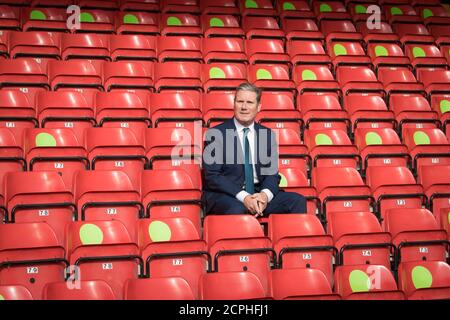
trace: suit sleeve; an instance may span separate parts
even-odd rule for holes
[[[268,140],[268,154],[270,161],[265,164],[261,163],[261,189],[269,189],[272,193],[274,197],[279,191],[279,187],[280,177],[278,173],[278,157],[279,159],[278,150],[278,146],[276,140],[275,132],[269,129],[269,133],[270,138]],[[264,171],[267,171],[267,174],[264,174]]]
[[[204,183],[207,189],[208,190],[227,194],[233,197],[235,197],[242,189],[230,180],[225,176],[223,175],[224,167],[224,157],[222,157],[220,163],[217,163],[217,161],[205,161],[205,158],[210,157],[215,157],[215,150],[221,148],[221,150],[225,150],[225,148],[222,141],[221,147],[217,144],[215,149],[208,149],[208,146],[213,143],[218,143],[213,140],[213,137],[211,141],[205,140],[205,145],[203,155],[203,163],[202,161],[203,171]],[[208,137],[208,133],[206,136]]]

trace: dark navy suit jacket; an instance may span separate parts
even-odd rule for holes
[[[243,155],[243,150],[236,129],[233,118],[231,118],[207,131],[205,141],[205,145],[203,159],[203,200],[206,204],[206,213],[212,205],[218,193],[226,194],[232,197],[236,197],[239,192],[245,189],[245,177]],[[255,123],[255,146],[253,149],[257,154],[257,161],[255,165],[259,183],[255,190],[258,192],[264,189],[269,189],[275,197],[279,190],[280,177],[278,173],[278,149],[276,143],[275,134],[271,129]],[[209,152],[215,149],[216,152],[212,152],[212,156],[217,156],[219,163],[209,163],[205,160]],[[232,159],[231,163],[226,163],[227,157]],[[226,145],[231,145],[232,149],[226,150]],[[233,154],[232,158],[227,152],[232,150]],[[217,139],[218,132],[222,138]],[[264,148],[260,153],[259,148]],[[233,136],[227,133],[233,132]]]

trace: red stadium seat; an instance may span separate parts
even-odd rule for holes
[[[430,165],[421,167],[418,178],[418,182],[422,184],[425,192],[429,200],[429,207],[439,224],[439,225],[444,227],[450,223],[446,209],[448,207],[450,196],[448,189],[450,184],[449,174],[450,174],[450,165],[442,165],[436,166],[437,165],[428,166]]]
[[[208,92],[217,90],[226,91],[233,91],[243,82],[247,82],[247,69],[245,65],[241,64],[233,63],[212,63],[208,64],[202,65],[202,76],[203,88],[204,92]]]
[[[435,128],[431,129],[406,129],[403,140],[410,152],[413,162],[413,166],[414,172],[420,175],[421,167],[429,165],[450,165],[450,159],[448,154],[450,151],[450,145],[444,134],[441,130]]]
[[[268,127],[276,129],[291,128],[300,134],[303,130],[303,122],[299,111],[294,108],[294,98],[292,97],[292,93],[286,92],[278,91],[273,91],[270,92],[264,91],[261,97],[261,109],[256,118],[256,121]],[[270,84],[271,80],[256,80],[259,85],[266,82]],[[275,85],[280,85],[285,82],[280,80],[280,83]]]
[[[276,3],[277,10],[281,18],[297,18],[312,17],[315,15],[311,11],[307,1],[297,0],[291,1],[293,0],[281,0]]]
[[[238,0],[238,4],[240,8],[242,16],[275,16],[276,14],[275,10],[274,9],[272,1],[268,0],[256,0],[252,2],[250,2],[243,0]]]
[[[166,13],[186,13],[199,14],[200,10],[199,6],[196,1],[186,0],[162,0],[160,4],[161,10],[161,12]]]
[[[399,278],[399,286],[405,293],[408,299],[413,300],[449,299],[450,295],[450,267],[447,263],[440,261],[417,261],[411,262],[401,263],[398,270]]]
[[[76,91],[84,93],[90,93],[99,91],[103,91],[101,72],[93,64],[86,60],[73,61],[50,61],[48,64],[48,70],[49,84],[53,91],[63,90],[66,91]],[[75,89],[81,89],[79,90],[73,90]]]
[[[4,5],[0,5],[0,29],[3,30],[20,30],[21,26],[20,15],[21,15],[20,10],[20,8]]]
[[[140,201],[140,197],[139,188],[136,188],[126,174],[120,171],[79,171],[74,180],[74,196],[80,215],[80,220],[86,221],[113,220],[121,221],[128,231],[131,239],[136,239],[136,223],[138,219],[144,217],[144,211]]]
[[[390,65],[395,66],[399,64],[404,65],[408,65],[410,62],[408,58],[404,54],[402,49],[398,43],[384,42],[376,42],[374,41],[368,44],[367,51],[376,70],[377,70],[379,66],[383,66]]]
[[[248,66],[248,78],[249,82],[259,87],[264,91],[274,92],[278,93],[282,92],[286,95],[289,95],[293,100],[296,94],[295,83],[290,79],[289,72],[289,67],[285,65],[271,64],[256,64]]]
[[[153,63],[145,61],[140,62],[128,61],[121,61],[117,62],[107,62],[103,64],[103,84],[106,91],[114,91],[134,93],[138,95],[142,101],[143,100],[147,99],[148,94],[154,91],[154,84]]]
[[[24,129],[38,127],[39,123],[36,117],[36,111],[34,107],[34,103],[30,100],[28,95],[18,90],[0,90],[0,127],[9,129],[13,134],[18,144],[21,144],[22,140],[22,134]]]
[[[81,59],[110,61],[111,60],[109,52],[109,38],[107,35],[95,34],[63,34],[61,37],[61,56],[62,60],[77,60]]]
[[[109,39],[111,61],[121,61],[125,60],[130,61],[157,61],[156,44],[156,37],[152,37],[141,35],[111,35]]]
[[[223,92],[215,91],[208,93],[204,93],[202,96],[202,103],[201,101],[203,116],[203,120],[207,127],[214,127],[215,125],[233,117],[234,113],[234,92]]]
[[[316,40],[312,39],[307,39],[305,40],[293,40],[288,42],[287,47],[287,52],[291,59],[291,63],[294,65],[300,64],[304,64],[308,62],[315,63],[320,63],[327,64],[331,65],[331,61],[329,56],[325,52],[321,39]]]
[[[305,197],[307,201],[307,213],[312,214],[320,214],[320,201],[317,197],[317,194],[315,188],[309,186],[309,183],[305,174],[302,170],[298,168],[287,167],[283,167],[279,169],[279,175],[281,176],[281,180],[279,186],[282,189],[289,192],[295,192]]]
[[[251,272],[235,271],[228,271],[226,272],[215,272],[202,275],[200,279],[199,291],[201,300],[246,300],[265,299],[269,298],[267,292],[265,291],[261,282],[255,274]]]
[[[147,161],[145,154],[144,142],[141,135],[136,134],[133,130],[126,128],[90,128],[85,130],[85,144],[92,170],[119,170],[125,172],[136,187],[138,187],[140,174],[147,166]]]
[[[446,70],[447,68],[447,62],[439,50],[439,48],[432,43],[431,44],[425,43],[418,43],[416,44],[405,44],[405,50],[406,54],[411,61],[411,63],[416,70],[427,68],[438,68]]]
[[[358,128],[387,128],[396,129],[396,122],[395,117],[392,111],[388,111],[386,104],[382,97],[378,95],[373,95],[361,93],[362,94],[353,94],[344,97],[344,107],[347,111],[351,119],[353,130],[354,131]]]
[[[330,284],[323,273],[317,269],[309,269],[276,269],[271,271],[270,275],[273,298],[277,300],[340,300],[340,295],[332,293]]]
[[[433,112],[426,98],[418,94],[395,94],[390,97],[390,108],[394,113],[399,124],[399,130],[403,136],[405,129],[410,128],[435,128],[440,126],[438,115],[434,110]]]
[[[356,169],[348,167],[318,167],[312,169],[311,179],[311,183],[316,189],[322,204],[322,212],[325,219],[327,211],[334,212],[348,211],[350,207],[352,211],[362,211],[366,212],[370,210],[375,201],[371,195],[370,189],[365,185],[361,177]]]
[[[201,192],[198,184],[195,183],[188,172],[182,169],[156,169],[152,170],[147,170],[143,172],[141,180],[141,185],[142,203],[145,208],[147,217],[157,218],[178,217],[185,217],[189,219],[197,229],[200,235],[201,225]]]
[[[13,224],[0,224],[0,286],[11,285],[20,285],[27,289],[28,293],[23,289],[25,296],[29,298],[31,293],[32,298],[38,300],[42,299],[43,288],[47,282],[64,281],[65,269],[69,264],[65,259],[65,252],[61,242],[57,238],[55,233],[50,226],[45,223],[15,223]],[[8,295],[4,296],[8,300]]]
[[[214,259],[213,269],[215,272],[240,271],[245,271],[254,273],[260,280],[264,291],[266,295],[270,294],[269,281],[269,274],[272,262],[276,263],[276,257],[270,239],[264,236],[263,231],[257,219],[248,215],[208,215],[204,220],[204,238],[208,245],[208,251]]]
[[[12,88],[27,93],[32,101],[36,93],[40,91],[45,91],[49,89],[48,79],[46,71],[42,69],[41,64],[30,58],[25,58],[27,59],[0,60],[0,88]]]
[[[113,0],[78,0],[78,5],[83,9],[94,9],[117,10],[118,6],[117,1]]]
[[[211,63],[220,62],[244,63],[245,64],[248,62],[244,47],[244,42],[242,39],[234,38],[214,37],[216,38],[204,38],[202,41],[202,45],[203,59],[207,64]]]
[[[33,300],[33,298],[30,292],[25,286],[19,285],[1,285],[0,288],[0,298],[3,300]]]
[[[0,128],[0,214],[0,221],[4,221],[6,210],[4,206],[4,189],[3,179],[6,173],[10,172],[25,171],[27,170],[27,164],[25,160],[21,144],[17,141],[12,132],[8,129],[4,128]]]
[[[278,214],[269,216],[268,227],[268,234],[273,243],[273,247],[278,256],[278,268],[291,269],[297,268],[306,269],[317,269],[323,272],[330,286],[332,286],[333,280],[333,263],[336,258],[337,252],[333,245],[333,241],[330,235],[326,235],[323,227],[319,219],[315,215],[289,214]]]
[[[36,105],[38,118],[41,128],[69,128],[75,133],[79,141],[83,141],[84,131],[87,128],[93,127],[96,123],[93,106],[92,98],[88,95],[73,91],[64,91],[50,92],[45,91],[43,92],[39,92],[36,97]]]
[[[311,168],[312,164],[311,157],[309,156],[307,147],[302,143],[299,133],[293,129],[287,128],[280,129],[275,129],[275,131],[279,148],[279,168],[288,167],[295,167],[299,169],[306,175]]]
[[[6,174],[4,179],[5,187],[5,203],[8,209],[9,216],[7,220],[13,223],[18,222],[46,222],[53,228],[58,240],[62,243],[66,224],[76,218],[77,214],[70,187],[65,185],[61,176],[56,172],[12,172]],[[24,185],[23,181],[28,181]]]
[[[418,83],[412,72],[408,66],[402,67],[404,66],[395,67],[390,66],[386,67],[378,68],[378,79],[383,85],[385,90],[388,97],[389,98],[391,94],[396,93],[413,93],[424,94],[424,88],[422,84]]]
[[[325,65],[319,65],[309,64],[307,65],[298,65],[294,67],[293,72],[293,79],[297,86],[298,93],[300,96],[308,92],[314,92],[312,93],[321,92],[331,92],[340,95],[340,89],[339,85],[335,80],[332,74],[330,69]]]
[[[201,77],[201,65],[196,62],[168,62],[164,63],[155,63],[155,88],[158,93],[164,90],[172,90],[195,91],[201,91],[202,86]]]
[[[224,14],[239,15],[240,12],[238,7],[236,5],[236,1],[232,0],[204,0],[200,2],[200,8],[202,13],[210,15],[215,14]]]
[[[29,171],[52,171],[56,172],[62,177],[65,184],[68,188],[72,188],[72,183],[75,172],[79,170],[89,170],[90,166],[86,151],[83,145],[83,142],[78,140],[74,133],[69,129],[27,129],[24,134],[24,152],[29,167]]]
[[[305,130],[305,143],[309,149],[309,153],[313,161],[313,167],[352,167],[358,169],[361,167],[361,158],[359,155],[357,147],[353,145],[350,139],[344,130]]]
[[[152,128],[146,130],[146,156],[149,161],[149,169],[172,169],[175,167],[182,167],[187,164],[199,164],[202,152],[202,135],[198,127],[193,132],[185,128],[163,128]]]
[[[385,224],[386,231],[390,232],[392,237],[392,242],[397,248],[397,259],[402,262],[415,261],[446,261],[446,252],[448,248],[447,234],[439,225],[431,212],[426,209],[416,208],[418,209],[391,209],[386,211]]]
[[[281,20],[282,28],[286,35],[286,39],[289,41],[301,41],[304,43],[308,43],[304,40],[324,42],[324,35],[320,32],[315,19],[314,15],[309,15],[309,18],[293,19],[287,17]]]
[[[175,127],[179,128],[188,127],[188,128],[192,127],[194,121],[202,121],[202,113],[200,107],[200,101],[193,96],[185,93],[167,92],[160,93],[152,94],[150,101],[153,127]]]
[[[162,36],[157,37],[158,58],[159,62],[176,61],[189,61],[202,62],[202,58],[201,39],[196,37],[180,36],[172,37]]]
[[[351,300],[404,300],[405,296],[403,292],[398,290],[396,282],[393,275],[389,269],[380,265],[353,265],[351,266],[339,266],[336,268],[335,275],[336,290],[344,299]]]
[[[194,36],[199,37],[203,34],[200,25],[200,21],[199,17],[192,14],[184,13],[168,13],[160,15],[161,36]]]
[[[329,93],[325,93],[320,95],[310,94],[302,95],[297,98],[297,109],[301,110],[303,117],[302,117],[306,124],[306,129],[319,130],[337,129],[347,131],[345,132],[350,132],[350,120],[348,119],[348,115],[346,111],[342,109],[338,98],[336,95]]]
[[[80,16],[80,29],[75,29],[75,33],[97,33],[110,34],[114,33],[115,29],[115,23],[114,19],[115,13],[110,11],[103,10],[87,9],[82,9]]]
[[[182,277],[175,276],[171,277],[164,277],[156,278],[154,277],[147,279],[128,280],[125,284],[124,300],[194,300],[195,298],[191,288],[186,280],[185,281]]]
[[[164,277],[182,277],[187,283],[191,290],[191,296],[198,298],[199,293],[198,289],[200,276],[210,270],[211,264],[211,259],[208,253],[205,241],[200,238],[198,230],[189,219],[182,217],[169,217],[167,218],[157,218],[143,219],[139,221],[139,243],[141,250],[141,254],[146,264],[146,274],[152,279],[158,279]],[[153,292],[141,293],[142,298],[155,296]],[[132,286],[140,285],[137,280]],[[132,297],[138,297],[135,293]],[[146,282],[152,282],[148,280],[143,280]],[[154,280],[154,282],[163,282]],[[185,283],[182,287],[186,287]]]
[[[116,16],[116,33],[119,35],[132,34],[153,35],[157,35],[160,33],[159,22],[159,16],[155,13],[140,11],[136,12],[126,11],[119,11]],[[150,5],[153,3],[149,3]]]
[[[411,166],[412,160],[405,145],[401,143],[400,139],[395,131],[389,128],[376,128],[372,129],[364,128],[365,129],[359,128],[355,130],[355,143],[358,147],[362,159],[364,164],[363,166],[364,170],[369,166]]]
[[[130,128],[134,130],[137,135],[144,129],[151,125],[150,114],[148,103],[148,97],[141,98],[140,96],[134,93],[112,91],[107,93],[101,92],[97,93],[95,97],[96,120],[100,127],[113,127]]]
[[[79,268],[83,280],[103,280],[111,287],[117,299],[122,299],[124,283],[129,279],[136,279],[141,275],[139,270],[143,270],[143,262],[139,255],[139,249],[135,241],[134,242],[125,227],[120,221],[114,220],[109,221],[97,221],[87,222],[83,221],[71,223],[67,231],[67,248],[71,265]]]
[[[207,38],[219,37],[234,38],[245,38],[245,34],[243,30],[239,24],[239,20],[236,16],[229,14],[204,14],[201,18],[201,22],[203,29],[204,37]],[[226,9],[232,9],[232,7],[223,7]]]
[[[35,58],[56,60],[60,59],[60,50],[59,35],[55,33],[39,32],[9,32],[9,51],[11,58],[15,59],[20,58]]]
[[[116,298],[110,286],[105,282],[101,280],[75,280],[78,282],[69,282],[58,282],[48,283],[43,290],[43,300],[115,300]]]
[[[160,10],[159,4],[154,2],[149,2],[145,0],[120,0],[120,10],[123,11],[142,11],[155,12],[159,12]]]
[[[340,252],[339,261],[339,265],[359,265],[368,264],[381,265],[389,269],[391,268],[390,258],[395,256],[395,248],[391,243],[391,237],[387,232],[383,232],[375,214],[368,212],[358,212],[350,211],[348,212],[328,212],[327,217],[327,233],[333,236],[335,248]]]
[[[245,48],[247,56],[248,56],[249,64],[283,64],[290,65],[290,60],[289,56],[285,53],[283,40],[278,39],[254,39],[250,40],[246,40],[245,44]]]
[[[369,166],[366,171],[366,183],[371,188],[373,195],[377,202],[377,209],[376,211],[382,219],[382,226],[385,231],[385,218],[387,210],[391,209],[416,208],[421,208],[422,204],[426,202],[426,198],[424,194],[422,186],[416,183],[414,176],[408,168],[403,166],[393,167],[395,166],[380,166],[382,167]]]
[[[370,93],[377,94],[384,97],[384,92],[382,84],[378,80],[374,72],[369,67],[365,66],[339,66],[336,71],[336,78],[341,86],[343,94],[348,95],[354,93]]]
[[[253,16],[242,16],[242,27],[246,35],[246,39],[254,39],[258,38],[271,39],[284,39],[285,37],[283,30],[281,30],[275,17]]]
[[[65,8],[36,8],[28,7],[23,9],[22,14],[22,31],[35,31],[58,32],[68,32],[67,25],[68,15]]]

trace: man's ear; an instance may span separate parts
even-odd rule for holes
[[[259,102],[257,108],[257,112],[260,112],[261,108],[261,102]]]

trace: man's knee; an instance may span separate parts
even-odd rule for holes
[[[290,213],[306,213],[307,211],[307,202],[305,197],[299,194],[291,192],[289,192],[286,197],[289,204],[290,209]]]
[[[211,213],[218,214],[244,214],[248,213],[246,208],[242,203],[237,201],[238,200],[230,199],[230,201],[224,202],[222,202],[220,206],[217,207],[217,212],[213,212]]]

